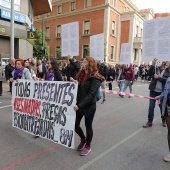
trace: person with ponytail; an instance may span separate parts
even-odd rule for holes
[[[101,85],[101,84],[105,79],[102,75],[98,73],[97,64],[93,58],[88,56],[86,56],[81,65],[81,68],[77,75],[77,80],[79,84],[78,87],[77,101],[77,105],[73,107],[76,112],[76,116],[75,129],[76,132],[79,136],[81,140],[80,144],[77,148],[78,151],[80,151],[80,155],[83,156],[87,155],[91,150],[91,143],[93,136],[93,130],[92,126],[93,120],[96,110],[96,96],[98,92],[98,90]],[[80,123],[84,115],[85,118],[86,134],[86,136],[84,133],[81,127],[80,128]]]

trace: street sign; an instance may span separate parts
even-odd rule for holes
[[[35,31],[28,31],[27,34],[27,39],[37,39],[37,36]]]

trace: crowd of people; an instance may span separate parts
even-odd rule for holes
[[[168,128],[168,136],[169,152],[170,150],[170,62],[161,62],[157,63],[157,59],[153,60],[151,65],[142,64],[139,66],[130,64],[126,65],[117,64],[114,66],[107,64],[103,61],[97,62],[91,57],[86,57],[82,62],[78,61],[76,57],[68,56],[68,62],[58,63],[56,59],[52,58],[43,60],[39,59],[36,63],[34,58],[26,60],[10,58],[9,63],[5,69],[5,75],[6,79],[9,84],[9,89],[12,94],[12,81],[20,79],[34,80],[59,81],[70,81],[78,84],[77,103],[74,107],[76,114],[75,131],[80,137],[81,141],[77,149],[80,151],[80,155],[87,155],[91,150],[91,143],[93,136],[93,130],[92,126],[93,120],[96,110],[96,97],[98,94],[98,90],[101,86],[103,95],[102,104],[106,103],[106,84],[108,84],[109,90],[112,90],[112,82],[116,80],[120,92],[123,92],[119,96],[124,99],[123,91],[124,93],[128,86],[131,94],[134,81],[141,77],[141,80],[146,80],[150,81],[149,89],[150,93],[149,96],[153,98],[149,100],[148,119],[147,123],[143,125],[143,128],[148,128],[153,125],[155,102],[160,99],[161,101],[159,105],[162,121],[162,126]],[[80,125],[83,116],[85,117],[86,135],[84,133]],[[0,66],[0,95],[2,95],[2,83],[3,71]],[[170,153],[164,157],[164,161],[170,162]]]

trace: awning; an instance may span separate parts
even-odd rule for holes
[[[52,10],[52,5],[51,0],[33,0],[32,3],[34,14],[34,16],[36,16],[51,12]]]

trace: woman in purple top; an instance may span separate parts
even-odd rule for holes
[[[45,77],[45,80],[50,81],[63,81],[62,78],[62,76],[58,69],[58,67],[57,60],[53,58],[51,58],[48,63],[48,70]]]
[[[31,74],[30,73],[28,69],[24,67],[24,60],[23,60],[19,58],[15,60],[15,68],[13,72],[12,73],[13,78],[10,79],[11,82],[13,82],[13,80],[23,79],[32,80]]]

